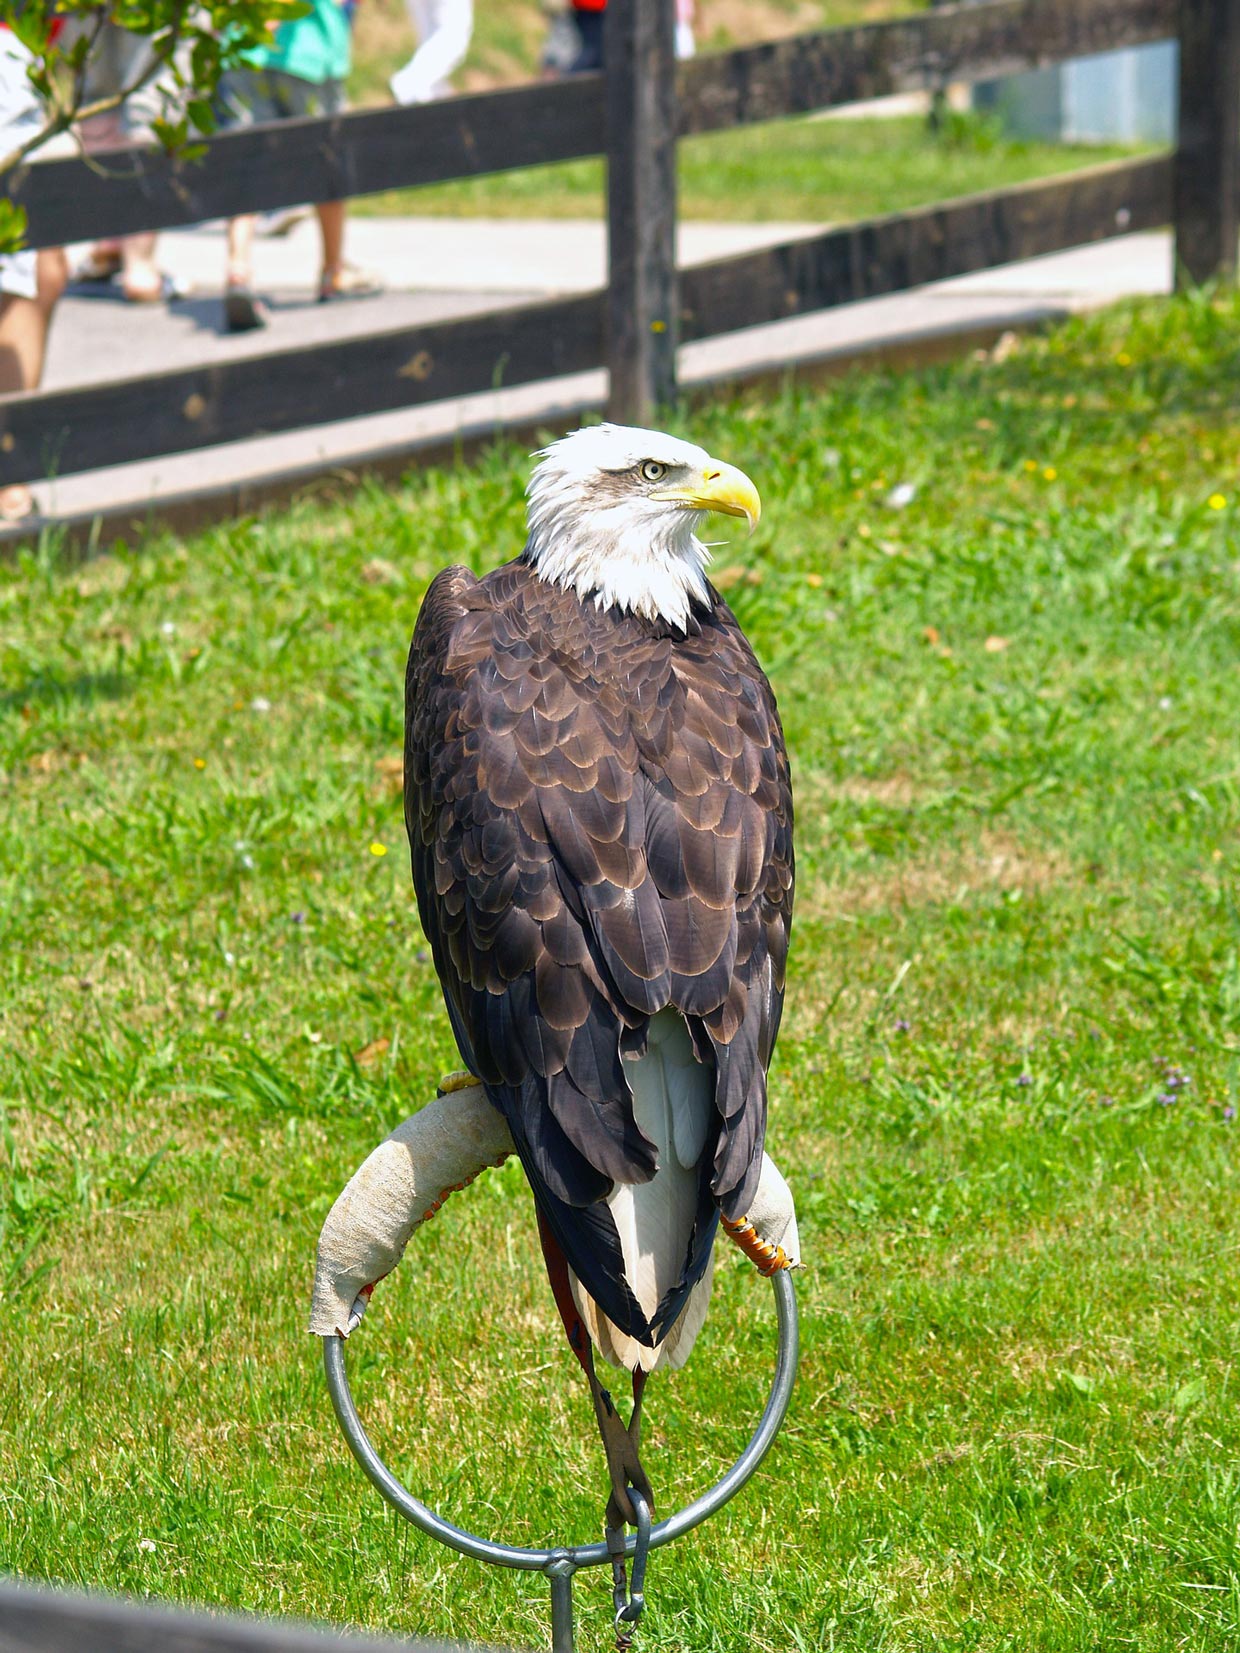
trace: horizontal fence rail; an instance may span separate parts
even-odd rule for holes
[[[223,1618],[171,1609],[148,1603],[0,1582],[0,1646],[4,1653],[65,1653],[68,1648],[87,1653],[466,1653],[460,1644],[425,1641],[396,1641],[335,1635],[292,1624],[238,1617]]]
[[[603,77],[592,75],[407,108],[354,112],[326,119],[298,120],[216,136],[201,161],[170,161],[158,151],[128,151],[31,165],[8,190],[29,215],[28,245],[45,246],[176,226],[303,202],[319,202],[601,154],[605,148]],[[985,4],[946,6],[920,17],[815,33],[692,60],[677,73],[677,130],[680,137],[805,113],[893,93],[942,87],[949,81],[988,79],[1086,54],[1173,38],[1177,29],[1179,0],[986,0]],[[105,190],[97,177],[100,165],[113,174]]]
[[[169,160],[161,151],[130,149],[33,164],[15,181],[6,180],[9,194],[28,213],[27,245],[48,246],[177,226],[308,202],[320,202],[599,154],[603,146],[602,76],[593,75],[403,108],[357,111],[329,118],[297,119],[224,133],[211,139],[201,160]]]
[[[941,89],[951,82],[987,80],[1091,54],[1175,37],[1180,0],[989,0],[985,3],[945,6],[927,14],[888,22],[816,32],[691,61],[681,67],[678,82],[681,136],[796,115],[901,93]]]
[[[100,469],[139,458],[133,432],[141,431],[140,457],[174,453],[555,378],[604,364],[604,294],[596,292],[573,298],[500,310],[432,324],[355,336],[318,347],[289,349],[71,390],[0,399],[0,484]]]
[[[143,455],[164,454],[558,377],[605,366],[605,294],[601,291],[439,323],[360,336],[309,349],[279,351],[153,376],[0,401],[0,484],[124,463],[134,457],[134,429],[144,432]],[[1172,204],[1172,161],[1161,158],[1102,165],[1079,173],[858,223],[680,272],[680,336],[689,342],[1168,223]]]
[[[1172,162],[1168,156],[1145,161],[1112,163],[1063,178],[1027,184],[845,226],[811,237],[683,270],[680,275],[681,337],[685,342],[896,292],[1000,265],[1167,224],[1172,210]]]

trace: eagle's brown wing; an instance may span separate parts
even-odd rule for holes
[[[721,600],[684,635],[581,602],[516,562],[479,581],[462,569],[446,570],[427,592],[413,638],[406,683],[405,806],[417,900],[462,1056],[507,1118],[540,1206],[586,1288],[616,1325],[649,1345],[672,1321],[710,1252],[716,1201],[728,1216],[743,1215],[757,1185],[765,1124],[766,1076],[781,1011],[793,887],[791,795],[783,738],[770,689],[734,619]],[[655,1173],[654,1151],[635,1123],[622,1058],[642,1050],[649,1016],[670,1005],[685,1015],[699,1058],[714,1068],[717,1119],[702,1165],[703,1210],[680,1284],[648,1324],[625,1283],[618,1239],[604,1200],[614,1182],[645,1182]]]

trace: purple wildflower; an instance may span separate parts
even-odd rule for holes
[[[908,1033],[911,1028],[911,1024],[907,1019],[899,1018],[893,1023],[895,1031],[902,1033]]]
[[[1109,1107],[1113,1105],[1114,1101],[1113,1097],[1110,1095],[1103,1095],[1100,1099],[1100,1105],[1104,1107]]]
[[[1033,1085],[1033,1079],[1032,1075],[1026,1072],[1019,1075],[1016,1081],[1017,1085],[1023,1087],[1027,1087]]]
[[[304,923],[306,915],[303,911],[297,911],[292,914],[291,920],[293,924],[299,925]]]
[[[1236,1115],[1236,1110],[1234,1106],[1229,1105],[1223,1109],[1222,1118],[1226,1121],[1231,1121],[1235,1119]]]

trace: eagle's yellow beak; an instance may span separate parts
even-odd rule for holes
[[[713,459],[708,461],[682,485],[650,492],[651,499],[683,504],[689,507],[746,518],[750,533],[759,521],[761,510],[759,494],[752,480],[738,468]]]

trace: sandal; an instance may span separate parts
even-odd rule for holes
[[[74,269],[71,278],[74,284],[101,284],[110,282],[122,269],[122,258],[119,250],[102,250],[96,247],[90,249]]]
[[[342,264],[333,270],[323,272],[320,281],[318,297],[320,304],[343,298],[356,298],[376,296],[384,292],[384,284],[378,276],[349,264]]]
[[[231,333],[243,332],[262,328],[267,325],[268,311],[247,283],[229,281],[224,297],[224,316],[226,330]]]
[[[174,277],[165,272],[158,272],[157,284],[153,287],[137,286],[122,282],[121,291],[126,302],[137,304],[150,304],[170,301],[185,296],[185,290]]]

